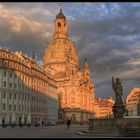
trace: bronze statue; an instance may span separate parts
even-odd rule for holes
[[[115,93],[116,99],[115,105],[116,104],[123,104],[122,99],[122,98],[123,92],[122,94],[123,91],[121,83],[119,78],[116,78],[116,82],[114,82],[114,77],[112,77],[112,87]]]
[[[112,87],[115,93],[116,99],[115,104],[113,106],[113,111],[112,109],[115,118],[122,118],[123,117],[126,110],[125,109],[125,105],[124,105],[122,100],[123,90],[121,83],[119,78],[116,78],[116,82],[114,81],[114,77],[112,77]]]

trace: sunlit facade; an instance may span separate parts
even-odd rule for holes
[[[28,120],[30,115],[31,117],[30,123],[35,124],[39,122],[44,121],[44,123],[48,123],[48,118],[51,119],[56,122],[58,118],[58,100],[57,87],[54,80],[50,78],[49,77],[43,69],[38,65],[37,64],[34,57],[29,58],[24,54],[21,52],[12,52],[8,50],[4,49],[0,49],[0,125],[3,121],[4,122],[9,124],[14,119],[16,124],[19,124],[24,122],[26,124],[29,120]],[[48,110],[52,109],[55,114],[55,118],[51,118],[52,116],[53,115],[48,112]],[[51,107],[50,105],[50,99],[52,103]],[[50,90],[51,88],[51,92],[50,94]]]
[[[8,50],[4,49],[0,49],[0,101],[0,123],[5,122],[10,122],[14,119],[17,125],[23,122],[26,124],[30,115],[32,124],[35,124],[39,122],[44,121],[44,123],[51,122],[61,121],[64,122],[69,118],[72,118],[73,121],[83,121],[87,122],[89,118],[93,117],[94,90],[95,90],[94,86],[91,79],[89,67],[86,58],[84,65],[82,69],[80,69],[78,60],[78,56],[76,48],[74,43],[69,40],[68,35],[68,23],[61,9],[54,22],[54,34],[52,39],[45,49],[43,60],[43,67],[39,66],[36,62],[34,54],[32,57],[28,57],[21,52],[12,52]]]
[[[126,100],[126,109],[128,110],[128,114],[126,115],[131,116],[140,116],[140,88],[135,88],[131,90],[131,92],[127,95]]]
[[[53,77],[54,80],[57,81],[58,91],[60,101],[59,108],[59,121],[65,122],[68,118],[72,118],[74,122],[75,121],[88,121],[88,119],[92,117],[93,113],[94,91],[94,86],[91,79],[90,72],[87,61],[85,59],[85,63],[83,69],[81,70],[78,63],[78,56],[76,48],[74,43],[69,40],[68,33],[68,23],[61,9],[54,21],[54,32],[52,40],[46,45],[46,49],[44,55],[43,62],[44,66],[44,70]]]
[[[112,106],[113,106],[115,102],[114,101],[110,96],[109,98],[105,99],[95,98],[94,106],[95,118],[112,118],[113,117]]]

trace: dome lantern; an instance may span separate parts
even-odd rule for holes
[[[63,38],[67,38],[68,34],[67,36],[67,27],[68,29],[66,17],[64,15],[62,11],[62,9],[60,9],[60,11],[56,17],[54,21],[54,27],[55,25],[54,30],[54,36],[55,38],[62,37]]]
[[[61,8],[60,11],[56,17],[56,19],[66,19],[66,18],[63,13]]]

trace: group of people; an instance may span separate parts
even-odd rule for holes
[[[67,122],[67,129],[69,129],[71,125],[72,119],[69,119],[68,117]],[[80,123],[80,126],[83,126],[84,122],[82,120]]]
[[[35,127],[43,127],[47,125],[43,122],[45,121],[38,121],[35,125]]]

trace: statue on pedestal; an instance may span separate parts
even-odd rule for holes
[[[122,118],[124,116],[125,110],[125,105],[123,103],[122,98],[123,92],[122,94],[123,89],[119,78],[116,78],[116,82],[114,81],[114,77],[112,77],[112,87],[115,93],[115,97],[116,97],[115,103],[113,107],[113,111],[112,109],[115,118]]]
[[[116,99],[115,104],[120,105],[118,104],[123,104],[122,99],[122,95],[123,95],[122,91],[123,91],[121,83],[119,78],[116,78],[116,84],[114,81],[114,77],[112,77],[112,87],[115,93]]]

